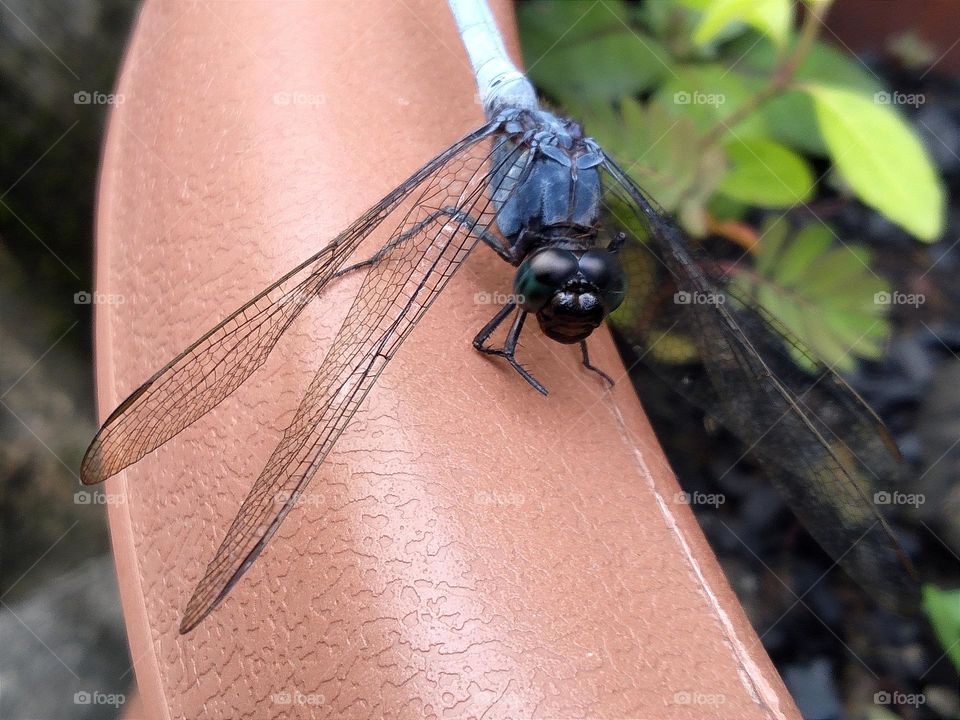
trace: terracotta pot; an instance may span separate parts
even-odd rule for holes
[[[580,366],[576,349],[551,343],[534,330],[523,337],[522,359],[553,391],[540,398],[509,367],[475,353],[469,341],[493,310],[474,301],[478,292],[510,291],[512,270],[487,251],[473,255],[385,372],[309,488],[317,502],[300,503],[228,599],[189,636],[176,632],[187,599],[317,366],[357,287],[351,279],[331,289],[324,305],[298,322],[265,366],[218,409],[110,483],[126,500],[109,511],[133,660],[145,710],[154,718],[319,717],[496,717],[791,718],[799,717],[685,504],[605,330],[592,341],[593,360],[621,380],[612,393]],[[466,58],[445,3],[407,0],[397,3],[146,2],[127,53],[103,159],[97,237],[97,290],[124,296],[124,304],[98,307],[96,340],[100,411],[103,416],[158,367],[241,303],[313,252],[420,165],[483,120]],[[497,8],[513,49],[517,43],[508,5]]]

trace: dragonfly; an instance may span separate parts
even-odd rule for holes
[[[517,360],[518,341],[530,315],[550,340],[580,347],[583,367],[608,385],[613,379],[590,361],[586,340],[627,296],[626,258],[645,254],[677,291],[696,297],[727,298],[733,291],[711,272],[678,227],[576,121],[541,108],[532,85],[510,60],[485,0],[449,1],[474,72],[486,115],[485,123],[430,160],[321,249],[221,321],[134,391],[103,423],[81,461],[81,482],[97,484],[139,461],[211,411],[262,366],[289,326],[344,275],[364,275],[354,302],[283,435],[239,509],[185,608],[179,632],[190,632],[222,602],[260,554],[322,465],[382,372],[476,246],[489,250],[516,268],[512,294],[472,341],[475,349],[509,364],[533,390],[547,395],[547,387]],[[762,459],[801,520],[852,577],[883,599],[909,593],[907,559],[871,496],[898,467],[896,446],[880,420],[837,374],[824,367],[816,378],[798,369],[789,354],[803,347],[747,298],[730,297],[730,302],[674,304],[677,320],[695,342],[708,378],[686,392],[726,424]],[[490,337],[505,324],[503,346],[495,346]],[[372,242],[378,247],[364,258],[360,252]]]

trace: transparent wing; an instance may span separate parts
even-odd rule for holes
[[[647,335],[646,361],[676,389],[698,403],[745,443],[815,539],[861,584],[890,607],[911,607],[918,592],[910,564],[877,507],[876,494],[903,475],[898,452],[884,425],[862,400],[829,368],[821,367],[814,376],[802,371],[791,358],[787,345],[803,350],[801,343],[762,310],[715,281],[706,264],[696,260],[683,235],[609,157],[604,164],[608,177],[605,200],[621,229],[642,226],[647,235],[625,252],[641,263],[645,255],[653,275],[669,280],[667,293],[658,298],[652,287],[630,289],[653,303],[657,332]],[[693,346],[687,349],[704,368],[707,382],[690,384],[678,365],[658,364],[650,340],[682,337]]]
[[[493,178],[513,182],[490,166],[487,149],[480,153],[475,145],[456,155],[456,168],[442,167],[403,203],[408,208],[398,229],[366,276],[351,309],[293,419],[244,502],[188,604],[180,629],[187,633],[221,601],[258,556],[316,472],[388,362],[463,261],[477,240],[476,228],[492,228],[495,216],[489,199],[501,189]],[[502,164],[527,163],[530,156],[519,149],[499,160]]]
[[[433,159],[356,221],[328,245],[237,310],[184,351],[129,396],[105,421],[86,452],[81,465],[81,479],[84,484],[96,484],[115,474],[166,442],[211,410],[239,387],[266,359],[286,329],[327,286],[361,242],[402,206],[405,199],[418,191],[436,187],[438,177],[456,175],[461,154],[474,148],[495,131],[496,125],[491,123],[472,133]]]

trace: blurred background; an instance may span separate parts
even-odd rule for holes
[[[126,39],[139,5],[127,0],[71,0],[67,2],[7,0],[0,4],[0,186],[0,533],[0,718],[118,718],[134,681],[121,616],[102,495],[80,490],[77,474],[82,454],[95,429],[92,364],[92,277],[93,219],[99,157],[108,109],[104,96],[111,92]]]
[[[588,131],[632,167],[634,176],[708,253],[741,252],[750,275],[735,279],[763,298],[772,314],[846,377],[891,427],[910,469],[910,478],[879,501],[924,581],[924,607],[911,617],[880,609],[817,547],[735,440],[638,369],[633,379],[691,503],[767,650],[807,718],[960,718],[960,391],[960,3],[953,1],[648,0],[644,2],[537,0],[517,4],[525,63],[544,98],[586,122]],[[118,67],[139,4],[128,0],[0,0],[0,171],[0,602],[0,719],[113,718],[128,712],[134,690],[105,523],[107,495],[79,488],[76,469],[94,430],[91,310],[100,301],[92,281],[93,217],[100,147]],[[622,346],[628,365],[636,347]]]

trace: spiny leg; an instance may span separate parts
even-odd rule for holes
[[[473,341],[473,346],[478,350],[485,353],[491,353],[491,349],[484,346],[484,344],[497,327],[501,324],[516,306],[515,302],[511,301],[502,307],[492,319],[478,332]]]
[[[481,330],[474,339],[473,344],[476,349],[486,354],[493,355],[505,358],[514,369],[537,391],[546,396],[548,392],[541,383],[534,378],[515,358],[516,347],[527,313],[519,309],[516,318],[508,334],[504,347],[500,349],[491,348],[483,345],[492,333],[506,318],[515,307],[515,302],[509,302],[500,309],[497,313]]]
[[[606,373],[602,370],[592,365],[590,362],[586,340],[582,340],[580,343],[584,367],[596,373],[601,377],[608,382],[612,388],[615,384],[614,380]]]

